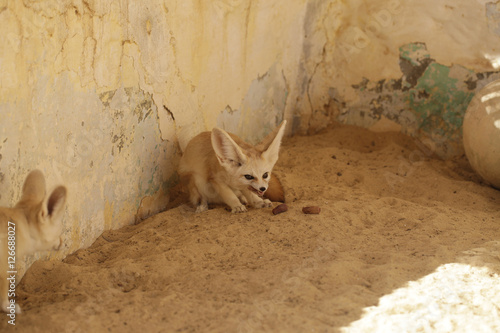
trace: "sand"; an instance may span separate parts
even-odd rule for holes
[[[336,124],[318,135],[285,139],[275,171],[284,185],[289,211],[273,216],[271,208],[251,209],[245,214],[232,214],[219,206],[198,215],[184,204],[154,216],[136,225],[103,233],[90,248],[79,250],[62,261],[36,261],[18,285],[19,303],[24,311],[16,317],[16,331],[23,332],[394,332],[466,332],[465,323],[479,323],[476,331],[492,332],[500,328],[500,279],[500,192],[482,183],[472,171],[465,157],[443,162],[412,139],[399,133],[374,133],[364,129]],[[302,206],[321,206],[320,215],[304,215]],[[0,331],[11,331],[5,317],[0,323]]]

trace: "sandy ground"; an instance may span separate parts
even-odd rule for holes
[[[477,332],[500,332],[500,242],[500,192],[481,183],[472,172],[465,159],[442,162],[405,135],[393,133],[374,133],[359,128],[337,125],[315,136],[289,138],[285,140],[275,171],[283,183],[289,208],[287,212],[274,216],[269,208],[233,215],[220,206],[197,215],[184,204],[135,225],[103,233],[90,248],[81,250],[61,261],[38,261],[28,271],[18,286],[19,302],[24,312],[16,317],[16,330],[22,332],[403,332],[467,332],[466,323],[471,323]],[[309,205],[321,206],[320,215],[304,215],[300,209]],[[0,332],[12,330],[5,317],[0,322]]]

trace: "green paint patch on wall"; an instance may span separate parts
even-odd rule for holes
[[[352,102],[345,102],[337,92],[330,96],[330,104],[334,104],[339,111],[337,119],[342,122],[360,126],[369,127],[373,125],[383,117],[393,121],[399,125],[404,133],[415,137],[422,141],[432,141],[436,144],[433,148],[435,153],[443,157],[455,156],[463,153],[462,140],[462,127],[464,115],[470,102],[477,91],[489,82],[500,78],[500,72],[482,72],[478,73],[459,65],[447,66],[436,62],[429,53],[424,43],[412,43],[399,47],[400,54],[399,63],[402,74],[400,78],[385,79],[373,82],[365,78],[359,83],[352,86],[360,98]]]
[[[418,121],[417,128],[427,133],[432,133],[438,131],[440,135],[451,138],[461,129],[465,112],[469,103],[475,93],[461,87],[457,78],[450,77],[450,68],[441,64],[435,63],[431,63],[417,82],[416,86],[410,89],[407,96],[407,100],[410,110],[414,112]],[[469,71],[471,76],[474,73]]]

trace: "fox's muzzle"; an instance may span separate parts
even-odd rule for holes
[[[261,189],[256,189],[252,186],[249,186],[249,189],[255,193],[260,197],[262,197],[264,193],[266,190],[266,188],[264,187],[259,188]]]

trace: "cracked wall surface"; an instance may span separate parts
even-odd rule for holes
[[[301,79],[305,98],[297,102],[295,127],[304,132],[313,133],[323,128],[333,120],[368,127],[376,126],[395,129],[411,135],[424,142],[435,153],[443,157],[450,157],[463,153],[461,128],[463,115],[473,95],[487,83],[497,78],[500,65],[499,37],[500,7],[496,2],[476,1],[427,0],[409,3],[401,0],[379,1],[358,0],[342,1],[318,1],[309,1],[305,21],[310,23],[303,28],[308,37],[304,44],[304,58],[301,64]]]
[[[58,258],[92,243],[103,230],[131,224],[166,208],[169,189],[177,183],[176,168],[182,150],[190,139],[200,132],[218,126],[237,133],[249,142],[256,142],[284,119],[290,120],[287,133],[314,133],[335,120],[373,128],[385,121],[396,129],[417,137],[443,157],[460,153],[461,121],[467,104],[478,89],[498,76],[500,11],[496,2],[457,0],[423,0],[418,2],[358,0],[221,0],[207,1],[185,0],[100,0],[24,1],[0,0],[0,32],[4,38],[0,48],[0,205],[13,205],[19,197],[22,184],[29,170],[39,168],[45,173],[49,185],[64,184],[70,189],[65,219],[64,250],[50,255]]]
[[[473,95],[488,82],[498,78],[500,64],[499,37],[500,7],[497,2],[478,1],[426,0],[417,2],[357,0],[341,1],[318,1],[308,3],[304,29],[308,37],[304,44],[304,61],[301,66],[304,99],[298,102],[295,127],[304,132],[312,133],[323,128],[333,120],[368,127],[392,128],[413,136],[425,143],[435,153],[443,157],[450,157],[463,153],[461,128],[463,115]]]
[[[361,124],[367,127],[376,126],[381,119],[389,120],[398,125],[400,130],[421,140],[434,152],[443,157],[449,157],[463,154],[462,139],[462,127],[465,111],[475,93],[486,84],[500,77],[500,73],[494,71],[476,72],[463,66],[454,64],[450,66],[437,63],[428,52],[424,43],[413,43],[400,47],[400,57],[399,61],[401,72],[400,77],[395,79],[383,79],[373,82],[365,78],[357,84],[351,86],[359,92],[357,101],[348,103],[342,100],[335,90],[330,91],[330,103],[338,112],[338,119],[343,122]]]

